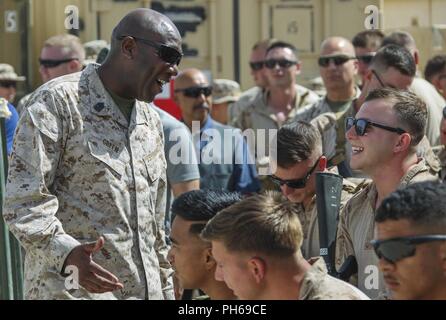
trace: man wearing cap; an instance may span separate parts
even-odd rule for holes
[[[65,75],[78,72],[82,70],[84,66],[85,54],[85,50],[79,38],[73,35],[65,34],[64,34],[51,37],[46,40],[42,49],[39,60],[40,66],[39,71],[43,82],[45,83],[55,78]],[[32,95],[28,94],[20,100],[17,106],[17,110],[20,114]]]
[[[83,44],[84,50],[85,48],[86,57],[84,61],[84,66],[88,65],[88,64],[97,62],[98,64],[98,57],[101,52],[104,48],[110,49],[110,47],[108,43],[104,40],[92,40],[94,41],[90,41]],[[100,60],[103,61],[104,59]]]
[[[16,93],[17,82],[23,82],[26,78],[23,76],[18,76],[14,69],[12,65],[1,63],[0,66],[0,96],[8,101],[8,102],[13,103],[14,99],[15,99]]]
[[[213,96],[211,112],[211,115],[213,119],[223,124],[228,124],[228,110],[232,106],[234,102],[238,101],[239,97],[241,93],[239,84],[234,81],[226,79],[215,79],[213,82],[213,88],[212,90]]]

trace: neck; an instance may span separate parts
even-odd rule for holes
[[[284,112],[287,114],[293,107],[294,102],[297,94],[295,87],[293,82],[293,84],[289,86],[284,88],[278,87],[271,87],[269,91],[268,104],[272,109],[278,112]]]
[[[202,285],[200,289],[207,295],[209,296],[211,300],[234,300],[238,298],[234,295],[232,290],[228,288],[224,281],[218,281],[214,279],[215,270],[209,274],[212,276],[208,279],[204,285]]]
[[[394,159],[394,162],[387,165],[382,165],[372,174],[370,174],[371,177],[376,186],[378,196],[376,200],[376,208],[381,204],[382,200],[396,190],[400,184],[402,179],[412,167],[418,163],[418,159],[415,153],[408,156],[402,160],[400,159]]]
[[[102,83],[107,90],[112,92],[120,97],[127,99],[135,99],[131,95],[132,90],[122,83],[120,83],[116,80],[120,78],[115,75],[122,73],[122,70],[118,70],[114,65],[109,62],[105,63],[99,67],[97,72]]]
[[[336,88],[336,90],[329,90],[327,93],[327,97],[330,101],[337,102],[347,101],[353,99],[355,96],[356,92],[356,88],[353,82],[348,86],[347,86],[340,88]]]
[[[268,273],[271,273],[270,277],[267,281],[267,287],[266,285],[265,295],[262,299],[298,300],[299,292],[305,275],[308,270],[311,269],[311,265],[304,259],[300,253],[296,253],[292,258],[286,261],[277,262],[279,265],[275,267],[269,268]]]

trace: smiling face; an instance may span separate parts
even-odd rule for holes
[[[416,250],[413,256],[404,258],[394,263],[389,262],[384,259],[380,259],[379,264],[380,269],[383,274],[385,282],[391,293],[393,299],[417,300],[422,299],[430,299],[439,298],[438,293],[441,292],[446,284],[446,262],[444,258],[445,242],[436,241],[416,245]],[[387,220],[380,223],[376,223],[376,239],[382,240],[400,237],[422,235],[429,234],[428,230],[412,223],[406,219],[401,219],[397,220]]]
[[[152,102],[157,94],[162,93],[162,88],[165,83],[169,83],[170,79],[178,74],[178,67],[173,64],[169,64],[160,57],[157,49],[141,41],[129,39],[128,41],[133,41],[133,44],[130,43],[126,45],[136,47],[133,66],[132,67],[131,76],[133,79],[134,97],[139,100],[148,102]],[[181,38],[174,29],[164,35],[154,34],[148,34],[144,39],[173,48],[181,53]]]
[[[206,269],[206,263],[211,250],[210,245],[199,238],[199,236],[190,232],[191,225],[198,222],[188,221],[177,215],[173,221],[170,239],[171,237],[172,245],[167,257],[175,271],[175,275],[183,289],[191,289],[202,288],[203,285],[208,277],[212,277],[212,270]]]
[[[372,176],[376,171],[381,169],[393,159],[394,155],[394,148],[400,138],[397,133],[388,131],[374,126],[369,125],[364,136],[358,136],[353,125],[346,133],[346,137],[352,146],[352,154],[350,162],[351,169],[360,170]],[[402,127],[398,123],[397,118],[393,110],[393,106],[392,102],[384,99],[376,99],[364,103],[356,115],[356,119],[363,118],[373,122],[391,127]]]

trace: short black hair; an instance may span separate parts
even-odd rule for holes
[[[353,37],[352,42],[353,46],[356,47],[377,50],[381,47],[381,44],[384,37],[384,34],[379,30],[365,30],[360,32]]]
[[[436,181],[426,181],[415,183],[394,192],[386,198],[383,201],[378,209],[374,220],[379,223],[388,220],[395,220],[406,219],[418,225],[423,226],[443,229],[446,233],[446,184]]]
[[[426,68],[425,66],[424,76],[426,80],[431,81],[431,78],[437,74],[442,72],[446,67],[446,55],[437,55],[430,59],[427,63]]]
[[[322,153],[322,140],[319,132],[312,124],[302,121],[296,121],[284,125],[277,131],[277,154],[273,155],[276,157],[278,166],[287,169],[302,161],[309,159],[318,147]]]
[[[221,190],[212,190],[202,189],[200,190],[193,190],[182,194],[175,199],[172,204],[172,214],[174,217],[178,215],[185,220],[190,221],[202,222],[203,223],[198,223],[191,226],[190,233],[199,234],[206,224],[206,222],[215,216],[220,211],[232,205],[233,204],[242,200],[242,196],[240,193]]]
[[[293,45],[290,43],[282,41],[275,41],[267,48],[266,53],[266,54],[270,51],[276,48],[287,48],[291,50],[296,57],[297,59],[297,48]]]
[[[414,77],[416,73],[416,66],[415,61],[411,53],[405,48],[400,46],[394,45],[386,45],[378,50],[371,63],[371,68],[379,72],[385,72],[388,68],[392,67],[398,70],[402,74],[407,76]]]

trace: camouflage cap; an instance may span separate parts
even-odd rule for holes
[[[213,82],[213,86],[212,97],[213,103],[217,104],[227,102],[234,102],[238,100],[241,93],[240,86],[237,82],[231,80],[225,79],[215,79]]]
[[[26,77],[22,76],[18,76],[15,72],[13,66],[12,66],[8,64],[0,63],[0,80],[17,81],[25,81]]]
[[[109,48],[109,44],[104,40],[92,40],[94,41],[90,41],[83,44],[86,54],[86,58],[84,62],[84,65],[89,65],[87,64],[93,63],[97,61],[97,58],[102,49],[107,48]]]

